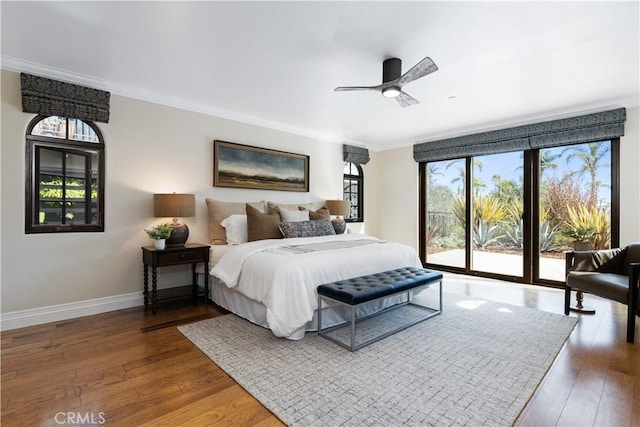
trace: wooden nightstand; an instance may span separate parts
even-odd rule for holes
[[[143,256],[144,286],[143,294],[146,307],[151,299],[152,313],[156,314],[158,301],[188,297],[192,296],[195,300],[198,296],[203,295],[206,303],[209,293],[209,277],[208,270],[210,245],[192,243],[177,247],[168,247],[163,250],[157,250],[152,246],[142,247]],[[158,290],[157,287],[157,267],[180,265],[181,264],[192,264],[192,285],[182,286]],[[204,289],[198,287],[197,283],[196,266],[199,262],[204,263]],[[152,287],[150,293],[148,287],[148,267],[152,267]]]

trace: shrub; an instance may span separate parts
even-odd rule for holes
[[[562,233],[578,241],[589,241],[593,249],[605,249],[609,247],[610,241],[610,232],[609,213],[604,209],[599,209],[594,206],[580,205],[576,207],[567,206],[568,218]]]

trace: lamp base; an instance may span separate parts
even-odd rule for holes
[[[339,219],[335,218],[331,220],[332,225],[336,234],[342,234],[345,232],[346,228],[346,223],[343,219]]]
[[[184,246],[188,238],[189,234],[189,230],[186,224],[178,223],[173,223],[169,225],[171,225],[172,229],[171,235],[166,241],[166,245],[169,247],[173,247]]]

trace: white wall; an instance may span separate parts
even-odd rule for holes
[[[376,163],[385,166],[378,168],[377,178],[379,185],[379,196],[377,208],[377,236],[384,239],[393,239],[417,248],[418,198],[418,168],[413,159],[412,147],[408,147],[375,153]],[[621,137],[620,150],[620,177],[621,185],[620,195],[621,199],[620,208],[620,242],[621,246],[640,241],[640,107],[627,108],[627,121],[625,127],[625,136]]]
[[[24,234],[25,129],[34,115],[21,112],[19,74],[2,70],[1,151],[1,253],[2,313],[142,292],[142,267],[140,246],[153,244],[142,230],[158,220],[152,217],[152,193],[157,192],[184,192],[196,194],[196,217],[184,219],[190,229],[190,242],[208,242],[208,227],[205,197],[229,201],[266,200],[285,202],[303,202],[319,199],[342,198],[342,180],[343,166],[341,145],[118,96],[112,96],[110,124],[96,123],[105,137],[106,152],[105,233]],[[310,193],[213,188],[213,139],[221,140],[310,155]],[[191,279],[182,266],[160,270],[159,286],[182,284]]]
[[[374,234],[383,239],[396,241],[418,248],[418,165],[413,159],[413,147],[405,147],[398,149],[389,150],[374,153],[373,158],[377,166],[375,179],[376,227]],[[365,184],[365,193],[367,198],[371,198],[371,192]]]
[[[623,246],[632,242],[636,242],[640,241],[640,107],[636,107],[627,109],[627,121],[625,125],[625,136],[621,137],[620,148],[620,196],[621,200],[620,207],[620,245]]]

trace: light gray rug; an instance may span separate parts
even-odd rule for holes
[[[307,333],[302,341],[293,341],[277,338],[269,331],[231,314],[180,327],[180,331],[251,394],[289,426],[419,426],[472,425],[511,426],[548,369],[576,323],[576,318],[493,302],[444,294],[444,310],[442,314],[353,353],[313,333]]]

